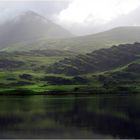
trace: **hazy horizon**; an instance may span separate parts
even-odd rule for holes
[[[140,18],[138,14],[140,13],[140,0],[0,0],[0,139],[140,139],[140,59]]]
[[[1,23],[6,20],[18,15],[20,12],[31,10],[47,18],[60,25],[68,30],[72,33],[78,35],[83,35],[95,33],[122,26],[139,26],[140,24],[140,19],[138,15],[138,14],[140,10],[140,1],[138,0],[103,0],[105,1],[97,0],[45,0],[41,1],[35,0],[28,0],[30,1],[24,0],[20,1],[16,0],[16,1],[11,0],[11,1],[5,0],[7,1],[0,1],[0,23]]]

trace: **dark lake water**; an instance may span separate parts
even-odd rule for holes
[[[0,138],[140,138],[140,95],[128,96],[116,96],[106,95],[82,97],[66,96],[37,96],[0,96]]]

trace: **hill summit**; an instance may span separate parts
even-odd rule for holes
[[[32,11],[27,11],[25,12],[24,12],[12,19],[7,21],[4,23],[0,25],[0,47],[2,48],[6,46],[6,47],[13,44],[18,43],[28,43],[33,42],[42,38],[65,38],[70,37],[73,35],[65,29],[58,25],[54,23],[48,19]]]

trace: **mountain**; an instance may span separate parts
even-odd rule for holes
[[[96,50],[102,48],[108,48],[112,46],[113,45],[125,44],[129,43],[140,42],[140,26],[131,26],[127,27],[122,27],[114,28],[110,30],[108,30],[104,32],[99,33],[91,35],[79,37],[76,38],[63,40],[64,41],[60,43],[64,48],[65,49],[76,51],[80,51],[85,53],[86,52],[90,52],[94,50]],[[64,45],[67,44],[67,46]]]
[[[85,36],[76,37],[64,39],[46,40],[41,40],[38,42],[36,42],[29,47],[28,49],[35,49],[33,48],[40,49],[54,49],[69,50],[78,52],[82,53],[86,53],[102,48],[108,48],[112,46],[112,45],[116,45],[129,43],[140,42],[140,26],[131,26],[127,27],[120,27],[109,30],[99,33],[91,35]],[[22,48],[25,49],[28,47],[26,46]]]
[[[114,69],[128,64],[136,60],[140,59],[140,43],[137,43],[133,44],[126,44],[124,45],[114,46],[110,48],[102,49],[94,51],[91,53],[90,53],[83,55],[79,55],[73,58],[66,58],[52,65],[47,68],[47,72],[60,74],[73,75],[85,74],[89,73],[102,72]]]
[[[64,38],[71,37],[72,35],[72,34],[60,26],[56,24],[42,16],[32,11],[29,11],[22,13],[18,16],[0,25],[0,48],[16,46],[17,47],[19,47],[19,44],[24,44],[23,46],[27,43],[32,43],[42,38]]]
[[[49,20],[31,11],[29,11],[22,14],[14,19],[9,21],[2,25],[0,25],[0,50],[7,51],[17,51],[42,50],[46,49],[63,50],[67,50],[74,51],[80,53],[87,53],[103,48],[109,48],[113,45],[125,44],[129,43],[140,42],[140,26],[130,26],[113,28],[113,29],[102,32],[95,34],[84,36],[74,37],[73,35],[63,28]]]

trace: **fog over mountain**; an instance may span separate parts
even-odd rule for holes
[[[139,26],[140,24],[140,19],[138,14],[140,10],[140,1],[138,0],[103,0],[105,1],[99,0],[45,0],[41,1],[37,0],[31,0],[27,1],[27,0],[16,1],[10,0],[12,1],[0,1],[0,23],[1,23],[12,18],[16,16],[21,12],[31,10],[49,19],[65,28],[74,34],[78,35],[82,35],[91,34],[107,30],[115,27],[124,26]]]
[[[0,25],[0,48],[6,47],[15,43],[15,44],[20,43],[29,43],[33,42],[42,38],[48,39],[55,38],[64,38],[71,37],[72,35],[70,32],[58,25],[49,20],[42,16],[32,11],[28,11],[24,12],[12,19]]]

